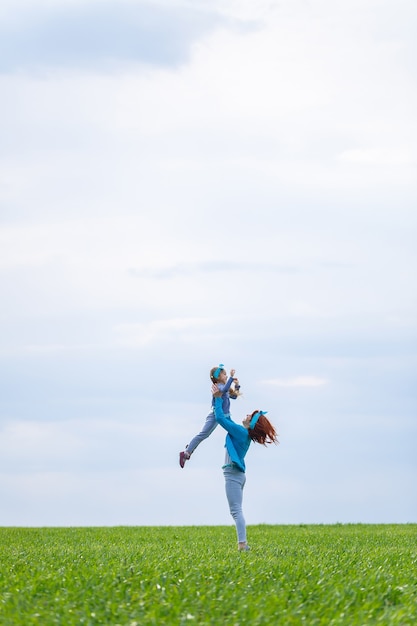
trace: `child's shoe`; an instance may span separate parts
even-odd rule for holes
[[[185,461],[190,459],[190,454],[186,451],[181,451],[179,454],[179,463],[182,469],[184,467],[185,463]]]

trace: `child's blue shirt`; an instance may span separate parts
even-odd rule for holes
[[[223,413],[230,416],[230,401],[229,390],[233,381],[233,377],[229,377],[225,385],[217,383],[218,388],[222,393],[222,398],[221,396]],[[212,407],[214,408],[215,404],[214,402],[215,398],[213,396],[212,401]]]
[[[243,426],[235,423],[230,418],[225,416],[222,406],[222,398],[215,397],[214,399],[214,411],[216,420],[228,433],[226,436],[225,446],[232,462],[240,471],[245,472],[246,467],[244,459],[251,442],[247,429]]]

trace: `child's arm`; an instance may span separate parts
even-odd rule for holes
[[[229,397],[234,400],[238,398],[240,394],[240,387],[239,380],[236,378],[234,378],[234,388],[230,389],[229,393]]]
[[[235,371],[233,368],[230,372],[230,375],[225,385],[218,383],[217,384],[219,391],[221,391],[222,395],[228,392],[231,386],[235,379],[234,377]]]
[[[217,383],[218,388],[222,395],[227,394],[233,382],[233,378],[230,377],[224,385],[220,383]]]

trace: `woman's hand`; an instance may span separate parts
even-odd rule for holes
[[[235,374],[235,369],[231,369],[230,372],[230,377],[233,378],[234,378]]]
[[[214,397],[221,397],[221,392],[218,388],[218,386],[215,382],[215,384],[213,384],[211,389]]]

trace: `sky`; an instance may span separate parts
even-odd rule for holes
[[[250,446],[243,509],[248,524],[417,523],[417,337],[416,243],[417,157],[416,2],[407,0],[2,0],[0,11],[0,526],[233,525],[223,487],[224,432],[219,426],[181,470],[177,455],[203,425],[211,403],[209,371],[220,363],[235,369],[244,393],[230,407],[237,422],[256,409],[266,409],[279,434],[279,446]]]

